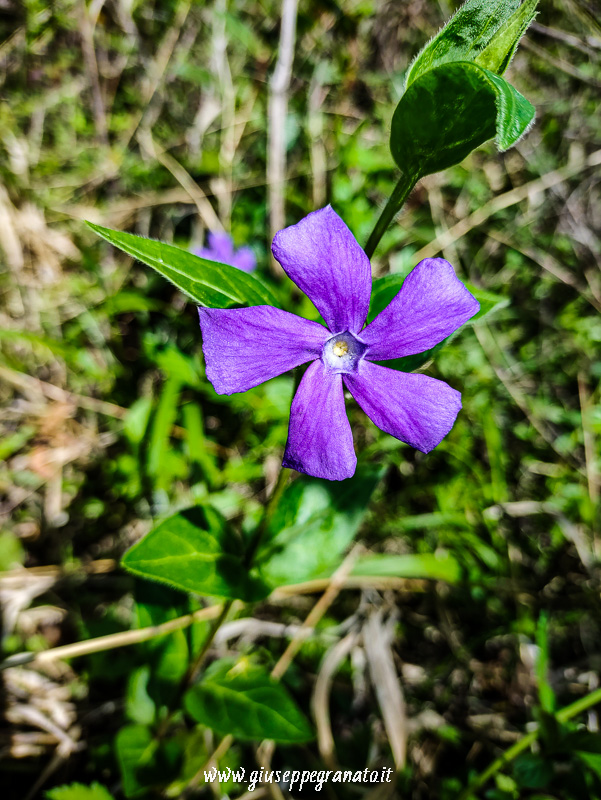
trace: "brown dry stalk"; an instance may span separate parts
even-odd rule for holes
[[[440,234],[427,245],[422,248],[413,256],[416,263],[426,258],[430,258],[450,246],[474,228],[480,226],[492,216],[502,210],[549,189],[590,168],[601,165],[601,150],[596,150],[583,161],[573,164],[569,164],[498,196],[492,199],[471,214]]]
[[[285,226],[284,186],[286,175],[285,125],[288,106],[288,93],[292,72],[296,30],[297,8],[297,0],[283,0],[278,55],[274,71],[269,82],[268,117],[267,178],[269,188],[269,207],[271,239]],[[272,268],[277,275],[282,274],[282,268],[272,258]]]

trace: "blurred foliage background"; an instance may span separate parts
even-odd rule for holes
[[[216,215],[237,244],[253,247],[264,280],[272,280],[266,175],[268,83],[277,53],[280,6],[271,0],[148,0],[1,0],[0,15],[0,574],[5,655],[41,649],[136,627],[141,597],[116,561],[165,513],[204,498],[242,530],[254,522],[274,483],[285,441],[294,378],[285,375],[240,396],[218,397],[205,379],[196,308],[163,279],[94,238],[83,219],[190,247],[202,245]],[[392,791],[411,798],[455,797],[470,776],[518,739],[543,705],[565,705],[598,686],[601,665],[600,542],[601,363],[600,178],[601,32],[594,9],[578,0],[544,2],[507,75],[537,109],[537,124],[515,149],[499,155],[491,142],[458,167],[422,180],[373,259],[374,276],[408,269],[425,256],[442,253],[466,281],[505,297],[505,306],[458,336],[427,369],[463,393],[463,410],[447,439],[427,457],[376,430],[357,407],[347,403],[361,461],[386,468],[357,536],[371,552],[423,555],[446,552],[459,564],[458,582],[399,581],[390,589],[365,585],[341,593],[289,670],[288,681],[306,710],[322,659],[351,623],[376,616],[391,649],[406,705],[407,763]],[[287,225],[329,201],[363,243],[397,179],[387,142],[390,121],[410,59],[454,10],[446,0],[326,0],[300,4],[287,120]],[[5,670],[0,754],[5,797],[32,798],[61,783],[98,780],[121,798],[124,773],[112,743],[120,726],[140,716],[140,671],[150,658],[147,644],[36,668]],[[341,764],[364,767],[390,761],[388,737],[374,689],[367,683],[365,648],[358,642],[334,679],[329,713]],[[568,754],[511,767],[486,789],[490,798],[598,796]],[[285,634],[254,633],[218,645],[222,653],[251,652],[269,665],[285,650]],[[256,609],[257,620],[297,624],[317,598],[294,594]],[[279,757],[286,766],[319,768],[320,750],[312,744]],[[180,796],[187,784],[185,769],[169,785],[144,789],[137,796]],[[202,762],[213,749],[209,731],[184,745]],[[306,315],[313,309],[285,280],[277,286]],[[231,765],[254,763],[251,747],[230,750]],[[373,789],[341,786],[335,796],[374,796]],[[588,728],[599,727],[593,710]]]

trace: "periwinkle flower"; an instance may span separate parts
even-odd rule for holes
[[[399,293],[373,321],[364,328],[371,296],[371,272],[369,260],[341,218],[329,205],[276,234],[271,251],[295,284],[312,300],[328,327],[270,306],[229,309],[199,308],[207,375],[218,395],[242,392],[311,360],[292,402],[283,465],[320,478],[340,480],[353,476],[357,464],[350,425],[345,410],[344,385],[377,427],[425,453],[435,448],[451,429],[461,407],[460,393],[443,382],[423,374],[405,373],[372,363],[422,353],[453,333],[480,309],[477,301],[457,278],[451,265],[442,258],[425,259],[407,276]]]
[[[209,232],[208,237],[208,247],[195,249],[194,253],[199,256],[210,260],[236,267],[246,272],[253,272],[256,266],[256,259],[254,253],[249,247],[245,247],[235,250],[231,236],[224,232]]]

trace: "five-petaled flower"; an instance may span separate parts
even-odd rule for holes
[[[321,479],[342,480],[355,474],[356,462],[351,429],[345,410],[343,384],[378,428],[426,453],[435,448],[451,429],[461,407],[460,393],[441,381],[423,374],[405,373],[373,363],[421,353],[446,338],[479,311],[479,304],[458,279],[451,265],[441,258],[425,259],[413,269],[390,304],[365,328],[371,293],[371,263],[343,221],[329,205],[276,234],[271,251],[295,284],[311,299],[328,327],[270,306],[229,309],[199,308],[207,375],[219,395],[244,391],[311,360],[291,404],[288,439],[282,464]]]
[[[248,272],[252,272],[256,266],[256,259],[252,250],[248,247],[242,247],[237,250],[234,249],[233,240],[227,233],[221,232],[209,232],[208,237],[208,246],[205,248],[199,248],[194,250],[194,254],[207,259],[239,268],[243,271]]]

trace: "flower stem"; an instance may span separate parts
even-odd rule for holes
[[[458,800],[469,800],[474,797],[475,793],[484,787],[490,778],[506,766],[531,745],[539,736],[541,728],[537,728],[521,738],[500,757],[493,762],[488,768],[478,775],[474,781],[463,791]],[[559,722],[565,722],[591,707],[601,702],[601,688],[593,692],[558,711],[556,717]]]
[[[408,173],[402,173],[400,178],[377,222],[370,236],[364,249],[367,256],[371,259],[382,237],[395,216],[400,210],[419,179],[419,176]]]

